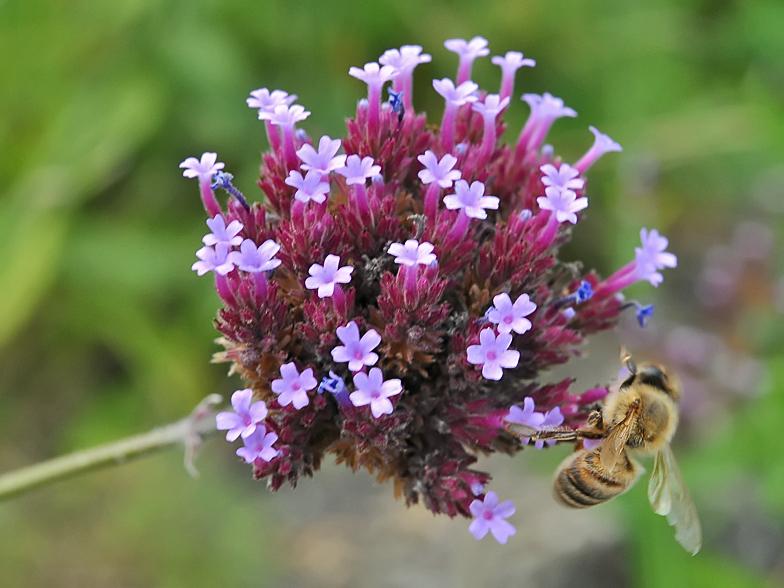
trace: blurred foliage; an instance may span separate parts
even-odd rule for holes
[[[313,114],[304,126],[312,137],[342,134],[342,122],[366,89],[346,72],[401,44],[421,44],[435,59],[416,71],[415,103],[435,122],[443,109],[429,80],[454,75],[456,59],[442,48],[444,39],[483,35],[496,55],[519,49],[539,64],[518,73],[515,93],[550,91],[579,112],[579,119],[558,121],[549,139],[570,162],[591,146],[590,123],[624,145],[621,156],[608,156],[590,172],[590,217],[576,229],[570,252],[606,274],[630,258],[640,226],[658,226],[682,261],[657,292],[659,317],[710,329],[769,366],[766,395],[736,402],[726,418],[678,451],[706,526],[706,550],[693,560],[680,553],[665,523],[649,513],[641,485],[622,501],[634,550],[635,583],[644,586],[754,586],[784,581],[784,558],[757,569],[721,541],[728,527],[750,507],[770,516],[780,535],[784,533],[784,458],[777,433],[784,428],[784,367],[782,318],[768,298],[720,312],[699,307],[692,290],[704,254],[742,218],[760,219],[773,228],[779,261],[784,243],[784,4],[776,0],[610,0],[547,2],[543,0],[331,2],[308,0],[288,4],[266,0],[122,0],[104,3],[76,0],[5,0],[0,3],[0,271],[0,469],[7,470],[179,418],[209,392],[229,394],[237,382],[225,378],[225,366],[210,365],[217,301],[210,279],[199,279],[189,270],[205,226],[195,181],[184,180],[176,166],[188,156],[216,150],[247,196],[260,198],[255,182],[264,129],[243,102],[249,91],[264,86],[294,92]],[[268,514],[276,499],[254,484],[226,446],[202,456],[203,479],[190,481],[173,455],[74,480],[0,506],[1,586],[107,585],[154,586],[270,585],[280,567]],[[475,67],[475,81],[493,90],[499,72],[485,60]],[[528,113],[519,103],[509,111],[510,134],[516,134]],[[775,256],[767,269],[772,279],[783,271]],[[650,288],[640,287],[631,293],[653,299]]]

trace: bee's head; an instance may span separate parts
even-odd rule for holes
[[[639,366],[633,376],[635,382],[648,385],[660,390],[669,396],[676,402],[680,401],[682,394],[682,388],[679,379],[675,376],[667,372],[663,367],[653,364],[644,364]]]

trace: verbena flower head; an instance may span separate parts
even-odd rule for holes
[[[487,42],[449,43],[462,57],[457,80],[434,80],[433,87],[447,99],[441,125],[416,112],[407,71],[428,61],[418,46],[387,52],[380,62],[351,72],[369,83],[368,98],[361,100],[342,140],[322,137],[317,146],[293,124],[302,122],[307,112],[287,95],[260,91],[251,105],[262,113],[271,149],[262,155],[259,203],[231,192],[219,203],[208,182],[199,186],[210,218],[221,217],[225,231],[211,227],[215,245],[202,248],[193,269],[200,274],[213,271],[221,305],[216,322],[224,349],[215,360],[229,362],[258,402],[265,401],[268,414],[245,439],[241,457],[253,465],[254,475],[274,489],[312,475],[328,453],[353,468],[364,467],[393,482],[409,504],[421,501],[433,512],[477,518],[471,528],[476,537],[491,532],[502,542],[513,533],[504,519],[514,510],[488,490],[489,475],[476,467],[477,454],[521,451],[525,445],[506,431],[504,418],[518,418],[536,426],[563,420],[562,426],[583,426],[597,394],[576,389],[570,378],[552,384],[544,372],[578,354],[588,336],[616,325],[623,305],[619,290],[676,263],[658,232],[646,231],[635,259],[604,281],[594,271],[575,276],[575,259],[560,260],[559,251],[577,228],[554,219],[573,222],[584,205],[588,176],[576,164],[570,168],[544,141],[556,117],[576,114],[547,93],[526,95],[534,110],[513,145],[504,144],[507,111],[525,112],[525,106],[479,89],[466,75],[475,57],[487,53]],[[381,85],[393,78],[406,104],[396,112],[382,104]],[[187,165],[190,175],[212,176],[218,164],[212,157]],[[508,55],[500,65],[504,74],[525,64],[522,56]],[[479,63],[490,71],[501,72],[489,63]],[[569,151],[587,149],[587,141]]]

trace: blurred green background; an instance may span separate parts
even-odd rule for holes
[[[196,181],[183,179],[177,165],[187,157],[214,150],[249,198],[261,198],[255,182],[266,138],[245,98],[255,88],[285,89],[314,114],[302,125],[312,137],[339,135],[366,88],[346,72],[404,44],[421,44],[434,60],[416,70],[414,104],[437,123],[443,107],[429,80],[455,75],[457,59],[443,48],[444,39],[485,36],[494,55],[517,49],[538,63],[518,72],[514,93],[550,91],[580,115],[557,123],[548,139],[567,162],[577,160],[591,144],[590,123],[622,144],[625,152],[604,157],[587,175],[591,208],[563,257],[583,260],[606,275],[632,257],[640,226],[660,228],[681,261],[658,290],[642,285],[629,293],[658,306],[654,322],[644,333],[631,323],[591,345],[589,357],[569,368],[588,386],[607,382],[616,368],[619,341],[627,343],[638,357],[660,357],[683,373],[688,395],[676,452],[704,523],[705,549],[693,559],[681,551],[665,522],[648,508],[643,483],[618,501],[587,513],[562,511],[551,503],[548,477],[566,449],[489,460],[500,495],[516,499],[518,535],[506,546],[472,540],[465,521],[442,519],[393,501],[391,487],[375,487],[368,475],[330,467],[292,492],[269,495],[219,437],[210,441],[199,459],[200,480],[190,480],[176,451],[70,480],[0,505],[0,586],[567,586],[784,586],[784,331],[784,2],[757,0],[428,1],[395,0],[291,3],[243,0],[2,0],[0,9],[0,472],[181,419],[208,393],[230,394],[240,383],[208,361],[216,348],[211,321],[219,304],[210,280],[189,271],[205,228]],[[485,58],[475,65],[474,80],[496,92],[500,71]],[[529,111],[518,101],[507,112],[511,136],[516,136]]]

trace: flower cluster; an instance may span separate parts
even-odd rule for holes
[[[574,264],[563,264],[557,254],[588,205],[584,173],[604,152],[621,150],[618,144],[594,129],[595,143],[574,166],[563,162],[544,141],[556,119],[577,114],[552,95],[523,94],[531,113],[513,146],[498,142],[507,128],[502,115],[511,107],[516,70],[535,63],[514,51],[491,59],[503,72],[498,94],[481,91],[470,78],[475,59],[488,55],[487,41],[478,37],[469,41],[449,40],[445,46],[460,55],[456,80],[433,80],[433,88],[446,99],[440,126],[431,126],[412,108],[413,69],[432,58],[415,45],[388,51],[378,60],[348,73],[369,86],[342,140],[325,136],[316,142],[295,126],[310,114],[284,91],[255,90],[247,101],[265,124],[271,150],[263,155],[259,183],[265,202],[249,204],[212,153],[183,161],[184,175],[198,178],[210,230],[192,268],[200,275],[213,271],[222,304],[216,322],[224,349],[215,360],[229,362],[248,387],[232,397],[233,412],[219,414],[218,426],[246,444],[238,453],[273,490],[313,473],[327,452],[354,469],[367,468],[382,480],[393,479],[396,493],[411,504],[422,500],[432,512],[475,517],[470,530],[478,539],[490,531],[502,543],[515,531],[504,519],[514,513],[513,505],[484,490],[490,476],[474,467],[478,453],[519,451],[525,445],[505,430],[506,419],[534,427],[583,424],[590,405],[607,391],[570,392],[570,379],[550,385],[538,382],[539,373],[576,355],[586,337],[614,325],[624,305],[620,290],[639,280],[661,283],[660,269],[677,264],[657,230],[641,230],[642,243],[632,261],[604,281],[594,272],[577,276]],[[230,194],[223,208],[214,191],[219,188]],[[390,102],[382,102],[384,84],[391,81]]]

